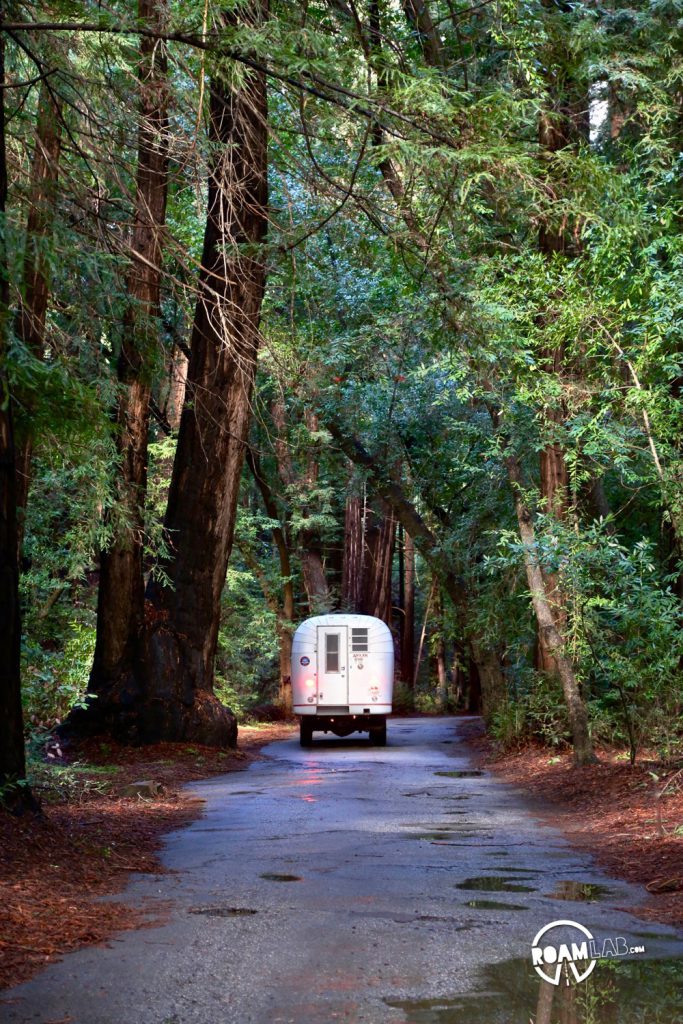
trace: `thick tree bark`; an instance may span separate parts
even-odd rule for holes
[[[164,416],[174,434],[178,432],[185,396],[189,358],[180,348],[175,348],[170,359],[168,387],[163,407]]]
[[[365,549],[364,538],[363,510],[364,504],[363,499],[357,495],[351,495],[346,499],[344,535],[341,604],[344,609],[354,612],[360,611],[363,598],[364,564]]]
[[[53,92],[43,81],[39,98],[35,145],[30,175],[22,292],[17,311],[15,326],[16,335],[35,358],[43,360],[45,343],[45,323],[48,304],[50,279],[50,262],[45,248],[53,228],[61,144],[61,110]],[[18,540],[20,554],[23,542],[26,508],[30,483],[33,442],[31,427],[31,402],[24,401],[24,435],[17,445],[17,484]]]
[[[187,396],[181,420],[165,525],[172,551],[161,567],[168,580],[153,579],[148,586],[147,672],[143,727],[148,738],[187,739],[217,745],[233,745],[237,739],[234,716],[213,695],[214,660],[221,614],[221,597],[233,538],[237,500],[251,411],[251,399],[259,340],[259,321],[265,281],[264,259],[261,250],[267,227],[267,116],[265,76],[260,72],[245,72],[239,86],[232,87],[217,71],[211,80],[209,120],[212,155],[209,179],[207,218],[187,380]],[[266,11],[264,4],[252,4],[243,17],[247,25],[259,22]]]
[[[2,791],[2,802],[17,814],[36,807],[30,791],[23,783],[26,771],[21,692],[20,658],[21,622],[18,586],[17,476],[12,403],[6,365],[9,322],[9,281],[5,231],[0,234],[0,609],[0,752],[0,787]],[[0,34],[0,209],[0,217],[4,222],[8,189],[5,138],[4,88],[5,82],[4,37]]]
[[[512,487],[519,530],[524,550],[525,567],[532,603],[538,626],[538,632],[545,648],[554,659],[562,686],[567,709],[574,750],[576,764],[583,765],[596,761],[589,733],[587,712],[566,646],[564,638],[557,627],[544,576],[536,555],[536,539],[532,516],[524,498],[521,468],[515,455],[507,455],[505,462]]]
[[[117,476],[118,506],[111,545],[101,553],[97,617],[97,636],[89,690],[96,697],[85,711],[77,709],[65,725],[64,732],[72,729],[125,731],[128,727],[127,711],[142,699],[142,660],[144,621],[144,585],[143,562],[151,384],[151,367],[158,338],[162,244],[168,185],[168,119],[167,60],[164,48],[155,39],[141,36],[140,91],[137,174],[134,221],[131,234],[131,268],[127,283],[129,304],[124,317],[121,347],[117,369],[120,392],[116,413],[116,442],[120,463]],[[168,11],[165,0],[138,0],[139,21],[163,32]]]

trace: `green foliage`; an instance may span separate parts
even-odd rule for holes
[[[266,516],[259,488],[245,472],[233,552],[224,589],[216,671],[217,693],[241,715],[276,692],[279,640],[295,624],[283,619],[283,588],[293,584],[295,621],[309,613],[300,557],[306,545],[320,555],[332,606],[340,596],[346,498],[360,493],[379,510],[368,469],[351,468],[327,427],[332,423],[363,444],[382,475],[406,497],[436,539],[431,561],[457,581],[461,600],[445,608],[444,637],[467,673],[473,643],[501,656],[508,697],[492,714],[493,732],[503,744],[532,736],[557,747],[567,739],[566,713],[556,682],[533,671],[536,629],[504,456],[514,451],[522,464],[536,540],[533,555],[559,581],[566,613],[566,641],[598,739],[675,753],[681,749],[681,609],[676,584],[683,544],[680,301],[682,287],[679,3],[671,0],[617,7],[504,0],[470,8],[434,3],[444,71],[396,4],[380,4],[380,43],[372,48],[346,4],[273,4],[264,26],[222,25],[224,6],[206,6],[211,38],[265,62],[271,71],[268,275],[251,439],[275,507]],[[24,699],[30,721],[46,726],[63,717],[85,692],[94,644],[97,553],[130,527],[119,492],[114,419],[122,329],[129,307],[130,239],[137,153],[136,85],[137,37],[105,33],[69,33],[66,46],[44,33],[31,40],[63,102],[64,140],[52,230],[32,250],[49,273],[50,293],[43,350],[36,354],[11,337],[8,364],[20,441],[32,435],[35,446],[22,569]],[[163,527],[176,439],[163,426],[174,352],[188,348],[203,235],[208,145],[198,98],[208,76],[219,72],[237,85],[251,72],[231,56],[169,42],[171,184],[164,237],[161,315],[139,334],[154,402],[144,536],[146,570],[153,576],[172,544]],[[11,196],[4,225],[14,311],[27,286],[25,270],[38,93],[34,63],[27,49],[8,38],[6,55],[13,96],[7,144]],[[565,514],[557,516],[542,497],[538,458],[551,447],[560,452],[569,480]],[[203,34],[201,7],[174,0],[169,17],[175,31]],[[547,115],[568,137],[551,151],[539,144],[539,119]],[[125,4],[96,11],[104,26],[136,23]],[[433,575],[418,558],[418,609],[423,614]],[[69,20],[92,20],[89,4],[68,4]],[[291,559],[284,572],[272,530],[279,529]],[[541,230],[563,240],[552,255],[538,244]],[[418,707],[433,708],[433,686],[427,682],[416,696]],[[397,689],[396,707],[407,707],[414,695]],[[608,507],[606,516],[594,506],[598,484]]]
[[[236,532],[236,551],[229,567],[222,599],[223,610],[218,641],[215,688],[218,696],[242,720],[247,717],[251,706],[274,699],[277,694],[278,671],[277,666],[278,641],[276,627],[276,617],[264,599],[263,586],[276,588],[276,568],[271,564],[262,571],[265,577],[259,580],[244,562],[240,554],[242,548],[250,551],[257,542],[259,532],[266,530],[269,522],[265,517],[251,514],[246,510],[240,510]]]
[[[95,643],[95,631],[93,622],[87,625],[75,619],[64,626],[50,642],[44,637],[43,644],[27,639],[23,652],[23,696],[26,719],[35,727],[47,728],[64,719],[70,710],[83,702],[87,690]]]
[[[90,796],[104,794],[109,791],[112,783],[110,777],[119,770],[117,766],[99,766],[77,761],[67,765],[59,764],[46,760],[39,754],[29,754],[27,760],[27,782],[36,796],[45,803],[52,804],[65,802],[74,803],[82,802]]]

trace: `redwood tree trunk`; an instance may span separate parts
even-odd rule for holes
[[[365,536],[365,544],[367,552],[365,563],[363,604],[360,610],[365,614],[372,615],[383,620],[387,625],[391,627],[392,613],[392,571],[396,526],[396,521],[390,511],[383,514],[372,513],[368,518]]]
[[[380,515],[370,508],[362,498],[353,496],[347,500],[345,518],[342,596],[342,606],[356,613],[377,616],[391,627],[392,615],[392,572],[396,527],[396,521],[390,510]]]
[[[361,496],[353,495],[347,498],[345,513],[341,603],[343,608],[355,612],[359,611],[362,604],[364,569],[364,555],[363,502]]]
[[[151,367],[159,335],[158,326],[162,248],[161,234],[165,220],[168,180],[168,134],[167,61],[164,47],[145,35],[141,38],[139,127],[135,214],[131,237],[132,261],[128,281],[129,305],[124,317],[123,334],[117,369],[120,393],[116,414],[116,442],[120,461],[117,481],[119,513],[112,543],[101,554],[97,617],[97,637],[89,690],[96,698],[83,713],[76,709],[65,728],[126,733],[132,727],[131,739],[137,736],[134,715],[131,722],[127,713],[142,697],[142,657],[144,622],[144,577],[143,562],[151,384]],[[165,0],[138,0],[139,21],[162,32],[167,14]]]
[[[21,697],[20,655],[21,623],[18,584],[17,482],[12,407],[5,364],[9,323],[9,289],[7,255],[3,231],[0,237],[0,609],[0,750],[0,787],[6,787],[2,801],[18,814],[35,805],[29,790],[14,784],[25,778],[25,754]],[[0,215],[4,222],[7,194],[7,178],[4,107],[4,37],[0,33],[0,84],[3,88],[0,98]]]
[[[232,87],[217,71],[211,80],[209,117],[212,152],[208,190],[208,209],[187,379],[187,398],[181,420],[165,525],[172,551],[162,567],[169,584],[153,579],[148,587],[149,621],[146,652],[147,686],[142,724],[145,737],[190,740],[217,745],[233,745],[236,740],[235,718],[213,695],[214,660],[221,613],[221,598],[233,537],[240,476],[244,458],[259,337],[259,320],[265,280],[264,260],[261,251],[267,228],[267,117],[265,76],[259,72],[244,72],[239,86]],[[266,6],[251,4],[251,23],[262,17]]]
[[[35,146],[30,176],[22,293],[17,312],[15,330],[22,343],[35,358],[42,359],[44,354],[44,332],[49,293],[50,265],[45,250],[45,243],[52,233],[55,212],[56,188],[61,148],[61,110],[47,84],[43,81],[39,99]],[[24,402],[26,423],[24,435],[17,445],[17,482],[18,542],[20,553],[23,542],[26,507],[30,482],[33,441],[30,421],[31,411],[30,402]]]
[[[178,432],[184,402],[188,367],[188,356],[178,348],[175,348],[171,357],[169,371],[168,390],[164,404],[164,414],[167,422],[174,433]]]

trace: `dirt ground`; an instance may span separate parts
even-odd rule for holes
[[[17,819],[0,810],[0,905],[3,911],[0,932],[0,989],[23,981],[61,954],[87,944],[102,942],[115,931],[143,926],[157,920],[122,903],[96,899],[121,892],[131,871],[161,872],[157,854],[163,835],[201,815],[201,802],[178,790],[185,784],[214,774],[244,770],[258,755],[261,746],[290,734],[293,727],[280,722],[256,727],[240,727],[239,750],[223,752],[197,746],[164,743],[140,749],[90,741],[69,752],[69,760],[79,762],[57,802],[43,802],[43,816]],[[151,800],[120,796],[127,783],[150,779],[162,784],[163,793]]]
[[[591,852],[597,861],[610,875],[644,885],[650,895],[643,907],[628,908],[639,917],[668,924],[683,924],[683,764],[665,764],[645,752],[632,767],[622,751],[598,749],[599,763],[584,768],[575,768],[570,751],[552,751],[544,747],[529,746],[501,754],[475,725],[470,740],[481,764],[531,798],[539,817],[560,829],[571,843]]]

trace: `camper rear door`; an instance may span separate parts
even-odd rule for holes
[[[347,638],[348,628],[344,626],[318,626],[318,706],[348,706],[348,677]]]

